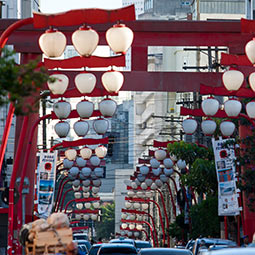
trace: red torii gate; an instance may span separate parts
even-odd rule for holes
[[[124,72],[125,82],[122,89],[124,91],[157,91],[180,92],[199,92],[199,88],[201,83],[209,85],[213,87],[222,87],[221,73],[211,72],[147,72],[147,62],[148,46],[228,46],[230,54],[244,54],[244,46],[252,37],[251,33],[241,34],[241,23],[238,21],[142,21],[130,21],[124,23],[133,30],[135,35],[132,47],[131,59],[132,63],[131,68],[131,72]],[[14,45],[14,49],[21,54],[24,62],[29,59],[42,54],[37,43],[39,36],[45,31],[41,29],[36,29],[31,25],[26,25],[9,34],[8,43]],[[110,25],[109,24],[94,24],[93,28],[99,32],[100,40],[99,45],[106,45],[104,33]],[[8,28],[17,22],[17,20],[0,20],[0,30],[1,34]],[[26,219],[30,222],[32,215],[32,210],[33,196],[31,191],[31,197],[27,199],[28,205],[28,212]],[[78,27],[61,27],[61,31],[66,35],[70,45],[70,34]],[[33,150],[31,153],[30,165],[33,169],[35,164],[36,139],[33,140]],[[26,128],[30,130],[33,124],[38,118],[38,114],[32,114]],[[24,117],[18,117],[16,128],[16,142],[20,133],[20,127]],[[71,78],[69,86],[74,87],[72,78],[78,73],[74,71],[61,71],[66,74]],[[250,73],[252,67],[242,67],[242,71]],[[33,183],[34,177],[33,170],[29,174],[30,183]],[[94,72],[98,79],[103,72]],[[63,25],[60,18],[56,25]],[[26,146],[26,140],[23,145]],[[99,83],[97,86],[100,89]]]

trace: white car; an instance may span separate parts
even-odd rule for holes
[[[254,255],[255,253],[255,248],[251,248],[247,247],[249,248],[229,248],[212,251],[209,251],[205,254],[208,255]]]

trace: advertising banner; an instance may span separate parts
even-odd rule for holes
[[[52,209],[53,203],[55,185],[56,171],[57,155],[57,151],[56,151],[52,153],[46,152],[40,152],[39,154],[38,171],[38,184],[37,188],[38,208],[38,213],[40,218],[47,218],[50,214]]]
[[[218,183],[218,212],[219,216],[233,216],[239,214],[239,210],[238,197],[236,185],[236,180],[235,175],[236,177],[235,160],[235,154],[234,145],[228,145],[228,148],[225,146],[227,142],[234,139],[222,139],[218,140],[212,139],[212,142],[214,153],[216,170]]]

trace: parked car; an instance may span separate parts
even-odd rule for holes
[[[236,248],[232,248],[222,249],[213,251],[209,251],[205,254],[208,255],[254,255],[255,253],[255,248],[245,248],[247,247],[243,248],[239,248],[240,247]]]
[[[137,255],[137,251],[134,245],[125,243],[109,243],[107,244],[102,244],[98,251],[97,255],[128,255],[126,254],[133,255]]]
[[[124,238],[120,237],[122,238],[114,239],[110,240],[109,243],[119,243],[130,244],[136,247],[135,241],[132,239]]]
[[[186,249],[168,248],[144,248],[139,251],[138,255],[192,255],[192,253],[191,251]]]
[[[137,249],[138,252],[140,249],[147,248],[152,248],[152,246],[150,242],[148,241],[139,240],[135,240],[135,245]]]
[[[99,250],[102,245],[102,243],[98,244],[96,244],[92,245],[89,251],[88,255],[97,255],[98,250]]]
[[[88,254],[88,251],[85,245],[78,245],[78,254],[80,255],[84,255]]]
[[[72,240],[77,243],[78,246],[82,247],[86,246],[85,247],[86,249],[86,253],[87,255],[89,251],[91,247],[91,246],[90,242],[86,240]],[[83,249],[85,248],[81,248]]]
[[[208,251],[209,247],[213,245],[225,245],[228,247],[237,247],[237,246],[236,242],[230,240],[215,238],[197,238],[193,247],[193,254],[196,255],[206,253],[204,252]],[[201,248],[201,243],[203,243],[203,245]]]
[[[189,240],[185,247],[185,249],[190,249],[188,250],[193,251],[194,243],[195,245],[195,240],[191,239],[192,240]]]

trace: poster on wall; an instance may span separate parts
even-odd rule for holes
[[[38,173],[37,198],[38,200],[38,213],[40,218],[47,218],[50,214],[52,210],[54,195],[55,183],[56,173],[57,151],[56,151],[52,153],[48,152],[39,152]]]
[[[218,216],[230,216],[239,215],[239,211],[238,196],[236,185],[236,180],[235,175],[236,177],[235,158],[236,160],[235,154],[234,145],[230,145],[226,148],[225,144],[230,141],[235,139],[222,139],[218,140],[212,139],[212,143],[214,152],[215,162],[218,184]]]

